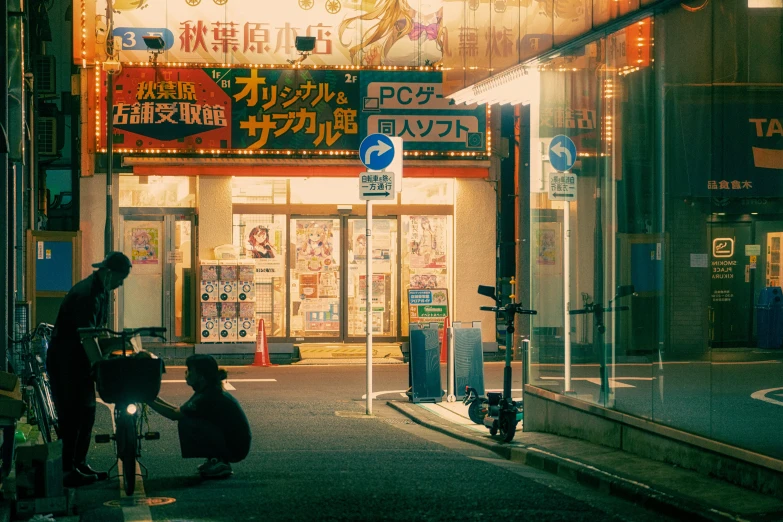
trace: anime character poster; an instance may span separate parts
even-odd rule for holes
[[[446,216],[410,216],[408,235],[409,263],[411,268],[446,268]]]
[[[316,220],[308,221],[297,221],[296,236],[297,260],[297,269],[303,271],[318,272],[322,270],[329,270],[335,263],[334,249],[333,220]]]
[[[377,1],[364,0],[356,2],[356,12],[345,16],[338,29],[340,44],[347,49],[352,65],[381,65],[392,66],[431,65],[440,61],[447,43],[445,27],[443,23],[443,1],[411,0],[393,0]]]
[[[557,252],[556,249],[556,234],[554,230],[536,230],[536,248],[537,254],[536,261],[538,265],[555,265]]]
[[[248,257],[255,259],[271,259],[277,257],[277,250],[271,241],[270,236],[270,225],[256,225],[250,229],[247,238],[247,247],[246,252]]]
[[[157,228],[145,228],[133,228],[131,232],[132,253],[131,258],[132,264],[139,264],[143,265],[158,264],[159,260],[159,232]]]

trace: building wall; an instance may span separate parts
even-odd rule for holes
[[[207,260],[214,259],[214,248],[226,244],[232,244],[232,216],[231,177],[223,176],[216,176],[212,177],[202,176],[199,180],[198,203],[199,226],[198,231],[198,255],[201,260]]]
[[[91,264],[100,261],[104,256],[104,233],[106,214],[106,201],[105,197],[106,191],[106,175],[96,175],[94,176],[80,178],[80,221],[79,228],[82,233],[82,264],[81,271],[84,278],[93,271]]]
[[[452,321],[482,321],[482,337],[485,342],[496,340],[494,314],[479,310],[479,306],[492,306],[488,298],[478,295],[477,288],[479,284],[494,286],[496,282],[496,197],[493,183],[484,180],[458,179],[455,185],[455,196],[454,221],[455,225],[454,274],[453,286],[454,290]]]

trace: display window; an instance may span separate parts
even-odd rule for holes
[[[255,318],[264,320],[266,335],[274,337],[284,337],[286,333],[285,313],[286,307],[285,278],[286,238],[286,216],[271,214],[233,214],[233,245],[238,248],[239,258],[245,260],[252,260],[254,267]]]

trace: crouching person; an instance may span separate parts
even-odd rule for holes
[[[231,464],[241,461],[248,455],[251,441],[251,430],[246,416],[236,399],[222,388],[222,382],[227,376],[225,369],[219,369],[216,360],[210,355],[196,354],[186,358],[186,383],[194,389],[194,395],[179,408],[157,397],[149,406],[166,418],[177,421],[181,450],[183,458],[206,458],[205,462],[197,468],[202,478],[225,478],[232,474]]]

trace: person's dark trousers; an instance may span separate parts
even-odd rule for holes
[[[222,428],[214,424],[201,419],[186,416],[178,421],[178,428],[181,450],[183,458],[216,458],[237,463],[228,447]]]
[[[86,462],[86,458],[91,444],[92,434],[96,413],[95,391],[93,382],[89,374],[79,371],[74,371],[73,367],[65,366],[57,364],[56,358],[48,357],[47,368],[51,384],[53,398],[58,415],[58,435],[62,443],[63,470],[67,472]]]

